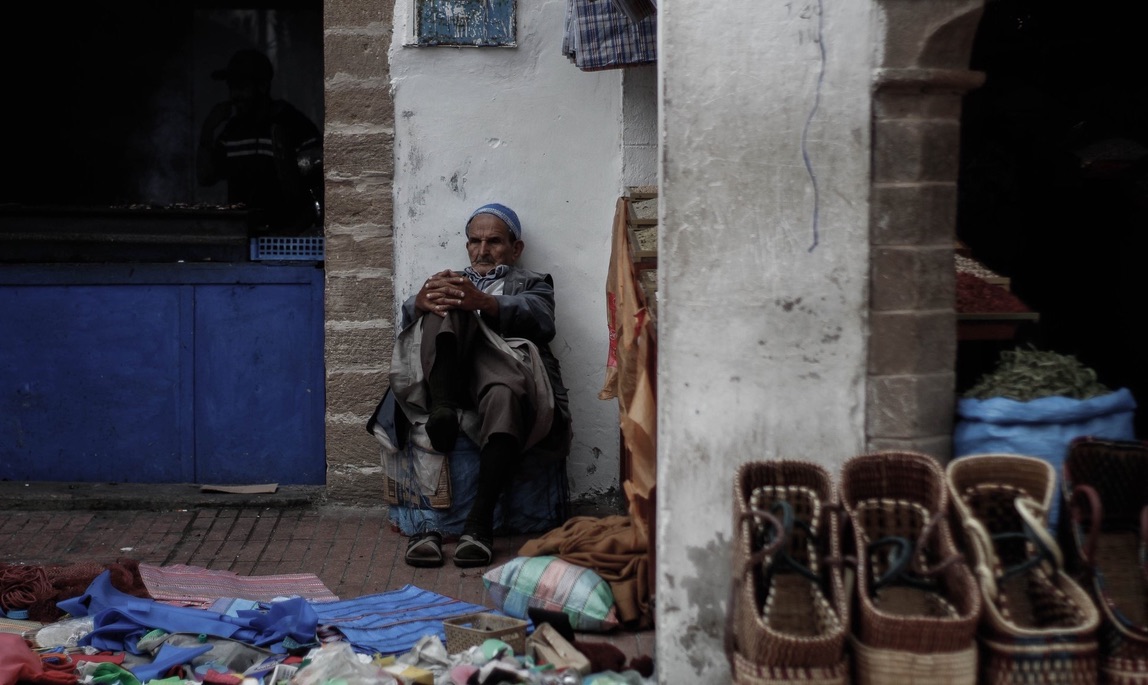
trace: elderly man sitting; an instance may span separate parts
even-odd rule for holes
[[[429,276],[420,290],[405,301],[390,379],[397,406],[412,425],[423,424],[434,450],[446,455],[453,449],[461,431],[481,448],[476,492],[454,555],[454,563],[461,567],[490,565],[493,557],[494,510],[504,489],[512,480],[524,453],[567,455],[572,435],[566,390],[563,386],[558,362],[548,347],[555,334],[553,281],[549,275],[526,270],[516,265],[523,252],[522,227],[516,212],[501,204],[488,204],[476,210],[465,225],[470,266],[460,272],[446,270]],[[418,567],[442,565],[441,534],[432,530],[412,537],[408,543],[407,562]]]

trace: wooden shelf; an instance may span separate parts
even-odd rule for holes
[[[637,275],[646,270],[657,269],[658,257],[656,237],[658,223],[656,201],[658,196],[656,188],[644,187],[640,188],[630,188],[627,193],[627,229],[630,257]],[[649,239],[652,234],[654,238],[652,247]],[[653,212],[649,211],[651,201],[653,201]],[[642,212],[637,208],[642,205]]]
[[[1014,339],[1020,326],[1026,323],[1036,323],[1039,319],[1039,313],[1033,312],[1023,312],[1019,313],[957,313],[957,336],[959,341],[1010,340]]]

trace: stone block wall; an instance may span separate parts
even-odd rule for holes
[[[916,450],[946,460],[950,457],[955,401],[956,332],[954,247],[956,236],[956,199],[959,158],[961,100],[965,92],[980,85],[983,75],[966,70],[982,8],[982,0],[883,0],[878,3],[886,33],[875,79],[872,147],[870,324],[866,432],[868,450]]]
[[[324,5],[325,138],[324,142],[326,263],[325,318],[327,498],[347,504],[372,504],[381,502],[383,485],[377,444],[364,427],[385,387],[394,338],[392,208],[394,109],[389,86],[388,48],[391,43],[393,3],[327,0]]]
[[[982,0],[880,0],[885,36],[874,82],[871,231],[870,329],[866,429],[867,449],[913,449],[946,459],[950,453],[955,388],[956,328],[953,258],[961,97],[980,84],[982,75],[967,71],[969,54],[982,9]],[[385,386],[394,334],[392,211],[394,108],[389,88],[388,48],[393,28],[393,4],[328,0],[324,3],[326,234],[327,495],[331,499],[348,503],[375,503],[381,499],[382,481],[376,444],[363,428]]]

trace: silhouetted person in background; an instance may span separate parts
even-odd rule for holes
[[[233,54],[226,68],[212,72],[213,79],[227,81],[229,99],[214,106],[203,124],[197,160],[197,174],[200,185],[209,186],[223,180],[227,181],[229,204],[240,204],[262,213],[267,233],[296,235],[315,232],[321,221],[322,178],[321,161],[321,135],[315,124],[289,103],[271,98],[270,88],[274,72],[270,59],[256,50],[242,50]]]

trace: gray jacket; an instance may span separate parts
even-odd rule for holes
[[[483,321],[494,331],[503,337],[525,338],[536,345],[550,380],[555,400],[554,423],[550,434],[540,445],[545,451],[566,454],[572,434],[567,387],[562,382],[560,366],[549,345],[555,336],[555,305],[553,281],[551,275],[511,266],[503,284],[503,294],[495,296],[499,303],[498,318],[483,316]],[[389,420],[390,409],[382,405],[387,403],[386,396],[368,425],[368,431],[376,421],[390,433],[406,433],[394,428],[394,422]],[[419,316],[414,304],[417,295],[411,295],[401,307],[401,329],[407,329]],[[405,444],[405,435],[391,434],[395,445]]]

